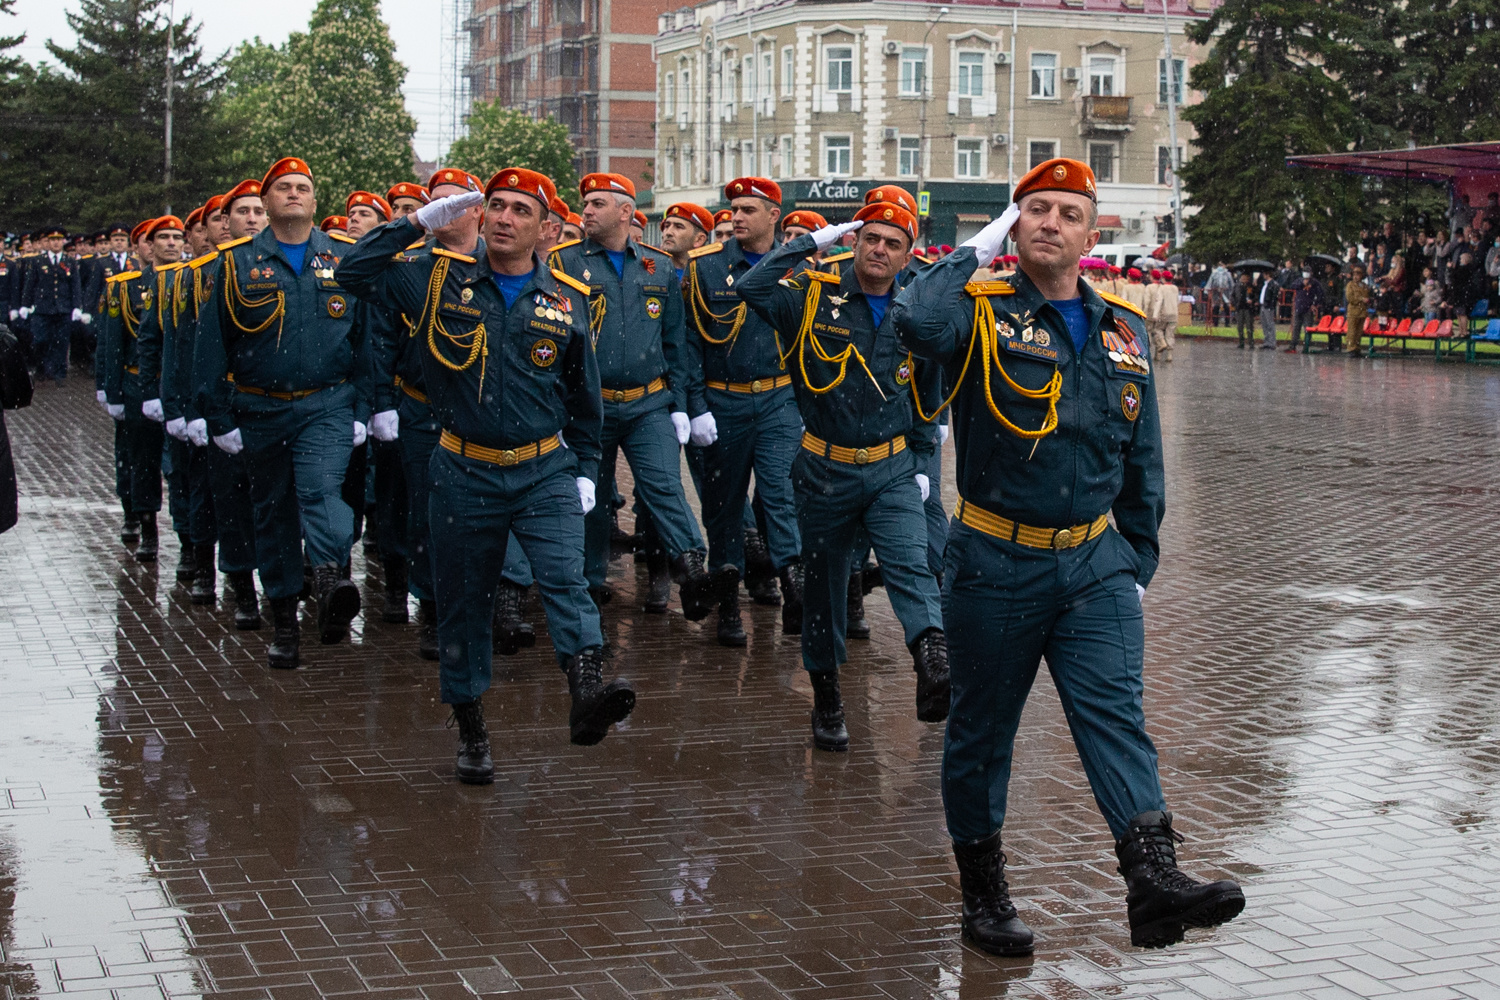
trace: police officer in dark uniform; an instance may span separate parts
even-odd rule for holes
[[[945,810],[961,876],[963,934],[995,954],[1030,954],[1033,939],[1010,900],[1000,845],[1014,737],[1041,658],[1046,657],[1092,790],[1116,842],[1134,945],[1158,948],[1182,940],[1184,926],[1216,926],[1241,912],[1245,897],[1235,882],[1198,883],[1176,868],[1174,835],[1142,709],[1144,633],[1140,600],[1159,563],[1158,527],[1165,508],[1160,430],[1143,316],[1119,298],[1101,296],[1080,278],[1078,261],[1098,241],[1095,181],[1086,163],[1054,158],[1029,171],[1015,187],[1015,204],[966,245],[924,270],[898,297],[893,308],[903,343],[923,364],[943,364],[953,389],[959,496],[947,549],[944,612],[951,654],[952,698],[942,776]],[[1010,281],[970,282],[972,273],[993,260],[1013,222],[1021,265]]]
[[[916,218],[897,205],[871,205],[857,213],[854,222],[805,233],[772,251],[737,284],[739,294],[770,326],[788,334],[786,350],[799,409],[806,427],[792,471],[805,567],[802,651],[815,693],[812,727],[815,746],[822,750],[847,751],[848,739],[837,674],[846,657],[844,630],[850,564],[857,533],[863,530],[876,550],[895,614],[902,623],[917,675],[917,715],[923,721],[942,721],[948,712],[948,670],[938,587],[927,566],[923,502],[931,486],[921,470],[934,445],[933,427],[918,417],[912,404],[912,369],[887,312],[898,272],[906,265],[917,230]],[[812,255],[858,230],[852,265],[839,277],[817,269]],[[935,394],[936,378],[929,374],[928,395]]]
[[[526,547],[545,603],[552,642],[571,693],[570,739],[583,746],[597,743],[634,708],[635,694],[626,681],[603,681],[603,636],[583,572],[583,516],[594,506],[602,410],[598,373],[588,327],[588,286],[544,266],[537,248],[555,186],[547,177],[527,169],[506,168],[491,178],[484,193],[470,192],[440,199],[368,236],[342,261],[338,279],[362,298],[416,319],[415,336],[427,348],[422,357],[425,390],[444,428],[431,460],[430,522],[439,626],[443,702],[452,706],[460,732],[455,773],[463,783],[493,782],[493,766],[480,698],[491,683],[493,595],[511,533]],[[485,206],[483,259],[434,246],[426,256],[410,259],[402,251],[427,230],[440,230],[480,203]]]
[[[260,185],[268,226],[254,237],[231,241],[220,249],[210,301],[202,309],[194,363],[197,403],[217,446],[230,454],[245,453],[255,514],[257,558],[262,584],[272,603],[276,634],[267,656],[271,667],[293,669],[299,664],[298,598],[304,588],[303,545],[311,562],[320,640],[327,645],[341,641],[360,608],[359,590],[345,575],[353,539],[353,512],[340,494],[352,449],[365,443],[370,409],[369,374],[347,294],[334,277],[335,266],[352,241],[333,238],[315,230],[316,207],[310,166],[291,156],[273,164]]]
[[[107,279],[132,268],[130,228],[120,223],[113,223],[104,230],[108,246],[105,252],[95,257],[84,292],[84,311],[92,316],[91,325],[100,327],[105,316],[104,285]]]
[[[42,232],[43,251],[32,259],[25,273],[20,311],[23,318],[29,321],[40,378],[61,382],[66,376],[72,324],[83,322],[83,299],[79,262],[64,252],[66,236],[63,230],[54,228]]]
[[[704,565],[704,545],[681,482],[681,446],[688,442],[691,418],[705,412],[700,369],[691,364],[685,349],[682,301],[670,254],[639,243],[631,234],[636,192],[632,181],[618,174],[592,173],[581,179],[585,240],[556,247],[548,262],[590,287],[589,323],[598,362],[604,410],[600,491],[607,500],[586,517],[585,571],[592,592],[603,591],[610,554],[611,516],[606,508],[615,491],[614,456],[622,450],[634,475],[636,493],[664,547],[679,588],[687,620],[699,621],[713,609],[713,585]]]

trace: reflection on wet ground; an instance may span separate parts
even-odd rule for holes
[[[629,725],[595,749],[565,742],[566,692],[547,645],[501,662],[489,704],[499,775],[493,788],[463,788],[450,781],[452,744],[431,666],[415,658],[413,628],[366,622],[349,645],[311,649],[301,672],[274,676],[262,667],[268,632],[235,634],[224,613],[189,606],[171,558],[142,569],[121,551],[110,487],[110,430],[82,380],[40,390],[34,408],[9,416],[24,489],[22,524],[0,541],[0,1000],[62,992],[126,1000],[197,994],[299,1000],[354,992],[439,1000],[513,992],[546,997],[1324,997],[1500,995],[1500,862],[1494,798],[1500,755],[1493,546],[1485,533],[1497,501],[1500,377],[1471,368],[1254,354],[1198,343],[1159,373],[1171,485],[1163,567],[1148,596],[1148,714],[1192,870],[1244,879],[1250,903],[1242,920],[1161,954],[1130,949],[1116,864],[1049,686],[1040,686],[1025,719],[1006,835],[1017,899],[1043,941],[1032,962],[995,961],[958,945],[956,881],[942,829],[936,778],[942,735],[910,718],[913,674],[881,591],[871,601],[875,641],[855,644],[845,679],[854,752],[814,755],[806,731],[810,691],[774,608],[751,609],[748,651],[720,650],[697,624],[635,611],[635,567],[622,559],[605,624],[642,699]]]

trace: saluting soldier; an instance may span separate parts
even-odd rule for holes
[[[663,545],[689,621],[701,620],[713,609],[713,584],[704,566],[704,544],[681,483],[681,446],[687,443],[692,418],[706,412],[701,375],[686,352],[682,298],[670,254],[642,244],[632,235],[635,189],[628,177],[596,172],[581,179],[585,240],[556,247],[548,262],[589,287],[589,329],[594,341],[603,399],[602,455],[599,485],[604,501],[585,518],[585,572],[592,592],[604,591],[610,552],[610,499],[615,493],[615,456],[622,450],[632,470],[636,493]]]
[[[481,699],[491,682],[493,601],[507,539],[512,533],[528,551],[546,607],[551,640],[571,693],[570,740],[583,746],[597,743],[634,707],[635,695],[627,681],[603,681],[602,632],[583,572],[583,517],[594,505],[603,411],[597,367],[588,329],[588,286],[542,264],[538,243],[555,186],[540,173],[508,167],[491,178],[484,193],[470,192],[441,199],[367,237],[341,263],[339,279],[363,298],[412,317],[421,343],[424,385],[444,430],[431,460],[430,520],[438,611],[442,701],[452,706],[460,732],[455,773],[465,783],[489,783],[494,775]],[[484,205],[483,258],[434,247],[427,256],[409,261],[401,252],[425,231],[440,230],[480,203]]]
[[[421,185],[410,182],[401,182],[391,187],[386,194],[386,200],[391,207],[393,218],[397,220],[404,218],[430,202],[431,198],[428,189]]]
[[[244,452],[255,515],[256,550],[262,585],[271,600],[276,633],[267,655],[270,667],[292,669],[299,664],[298,598],[303,588],[303,544],[312,565],[320,641],[341,642],[360,607],[359,589],[344,576],[352,546],[353,512],[340,495],[352,448],[364,444],[369,410],[368,373],[346,293],[334,277],[334,269],[349,243],[315,231],[316,206],[311,167],[293,156],[273,163],[260,185],[267,227],[255,236],[232,240],[220,249],[210,300],[202,311],[194,365],[197,403],[218,448],[233,455]],[[238,198],[230,214],[241,211]]]
[[[938,586],[927,564],[923,505],[930,488],[923,464],[935,445],[933,428],[913,407],[913,374],[909,356],[900,347],[889,309],[897,275],[906,266],[917,231],[917,219],[897,204],[875,204],[860,209],[852,223],[806,232],[771,252],[736,285],[739,295],[774,329],[788,332],[786,350],[804,430],[792,472],[805,567],[802,654],[814,688],[813,737],[818,750],[845,751],[849,742],[837,675],[845,659],[846,598],[852,553],[859,533],[867,535],[879,558],[892,607],[901,622],[917,676],[917,716],[924,721],[940,721],[947,717],[949,696],[947,658]],[[810,257],[857,230],[853,264],[841,277],[817,270]],[[927,376],[929,400],[937,395],[934,371]]]
[[[1086,163],[1054,158],[1029,171],[1015,187],[1015,204],[960,249],[925,270],[898,296],[892,310],[904,344],[923,364],[943,364],[953,386],[959,496],[948,546],[944,606],[951,659],[952,699],[942,772],[944,806],[961,877],[963,934],[983,950],[1002,955],[1030,954],[1034,939],[1010,900],[1001,845],[1014,738],[1040,659],[1046,657],[1094,795],[1114,837],[1124,877],[1133,944],[1157,948],[1181,940],[1184,926],[1214,926],[1240,913],[1245,898],[1234,882],[1197,883],[1176,868],[1174,835],[1142,709],[1144,630],[1140,599],[1157,568],[1164,490],[1160,428],[1142,315],[1122,299],[1101,296],[1079,279],[1079,260],[1098,240],[1095,178]],[[994,257],[1014,222],[1020,261],[1011,281],[970,282],[971,274]]]
[[[61,383],[66,376],[72,323],[82,323],[84,302],[79,263],[64,252],[66,235],[62,229],[54,228],[42,231],[42,252],[32,258],[26,271],[20,307],[21,318],[28,319],[40,376]]]

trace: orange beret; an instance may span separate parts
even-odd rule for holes
[[[781,224],[783,229],[790,227],[800,227],[810,231],[826,227],[828,224],[825,218],[819,214],[805,209],[799,209],[782,218]]]
[[[673,204],[667,208],[664,214],[664,218],[681,218],[696,226],[706,233],[710,233],[714,226],[714,218],[707,210],[700,206],[692,203],[683,202]]]
[[[1132,267],[1127,270],[1127,277],[1134,279],[1138,279],[1142,278],[1142,273],[1139,269]]]
[[[159,231],[170,230],[183,231],[185,227],[181,219],[173,215],[166,215],[153,220],[148,225],[144,235],[148,238],[154,237]]]
[[[260,197],[262,192],[262,182],[253,179],[249,179],[241,182],[224,196],[223,207],[226,211],[231,207],[233,202],[242,197]]]
[[[862,221],[868,225],[876,223],[895,227],[904,232],[913,242],[917,234],[917,220],[915,216],[900,205],[894,203],[876,202],[864,206],[854,217],[855,221]]]
[[[198,224],[202,224],[204,220],[204,207],[198,207],[191,211],[184,220],[185,227],[189,229]]]
[[[384,216],[388,223],[392,217],[392,210],[387,201],[379,196],[369,192],[357,191],[350,194],[346,200],[346,214],[356,205],[366,205],[373,208]]]
[[[469,191],[480,191],[482,187],[480,180],[475,176],[464,171],[453,168],[443,168],[433,173],[427,184],[427,190],[429,197],[432,190],[441,185],[445,185],[462,187]]]
[[[889,184],[876,187],[867,192],[865,196],[865,203],[870,204],[884,202],[892,202],[898,204],[914,216],[917,212],[917,205],[915,199],[906,189],[894,184]]]
[[[559,197],[555,196],[549,201],[549,212],[561,219],[566,220],[571,211],[567,203]]]
[[[713,220],[715,227],[720,224],[726,222],[731,222],[733,218],[732,210],[728,209],[722,209],[713,214]]]
[[[130,231],[130,241],[133,244],[144,238],[149,228],[156,220],[153,218],[141,221]]]
[[[427,189],[414,183],[404,182],[394,185],[388,192],[386,198],[388,202],[392,203],[401,198],[415,199],[426,205],[430,200],[430,195]]]
[[[211,216],[225,207],[226,203],[226,196],[222,195],[216,195],[209,198],[203,207],[203,213],[205,221]]]
[[[311,181],[313,177],[310,167],[301,159],[294,157],[285,157],[272,164],[261,182],[263,189],[269,188],[274,181],[282,176],[293,175],[304,175]]]
[[[781,189],[774,181],[759,177],[742,177],[730,181],[723,189],[724,199],[731,201],[739,197],[759,197],[779,206],[782,199]]]
[[[633,215],[633,224],[637,225],[644,230],[647,226],[648,222],[647,218],[644,213],[639,210],[636,210]]]
[[[599,191],[621,194],[634,199],[636,195],[636,190],[632,181],[622,175],[611,173],[591,173],[584,176],[580,182],[580,192],[585,195]]]
[[[325,218],[320,225],[320,230],[325,233],[335,229],[340,230],[347,230],[348,220],[346,216],[336,215],[332,215]]]
[[[502,169],[491,178],[484,191],[487,200],[494,190],[509,190],[532,196],[540,201],[544,210],[549,212],[551,199],[557,196],[555,186],[549,178],[538,172],[524,168],[511,167]]]
[[[566,216],[564,224],[581,228],[583,220],[579,214],[570,212]]]
[[[1067,158],[1055,158],[1046,161],[1028,171],[1016,185],[1012,201],[1018,201],[1027,194],[1045,191],[1065,191],[1084,195],[1097,204],[1097,195],[1094,173],[1088,165],[1080,161]]]

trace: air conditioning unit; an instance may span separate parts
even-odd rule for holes
[[[990,139],[992,145],[998,147],[1003,147],[1007,145],[1010,137],[1005,133],[1001,132],[991,134]]]
[[[894,141],[898,139],[899,135],[899,129],[895,127],[884,127],[884,141]]]
[[[902,46],[900,42],[896,40],[888,40],[884,42],[883,49],[884,54],[888,56],[894,56],[900,54]]]
[[[1131,218],[1126,220],[1127,231],[1133,233],[1138,233],[1144,230],[1144,220],[1140,218]]]
[[[1075,82],[1079,81],[1080,71],[1078,67],[1065,67],[1062,72],[1062,77],[1064,81],[1071,82]]]
[[[995,66],[1006,66],[1010,64],[1010,55],[1006,52],[996,52],[993,59]]]

